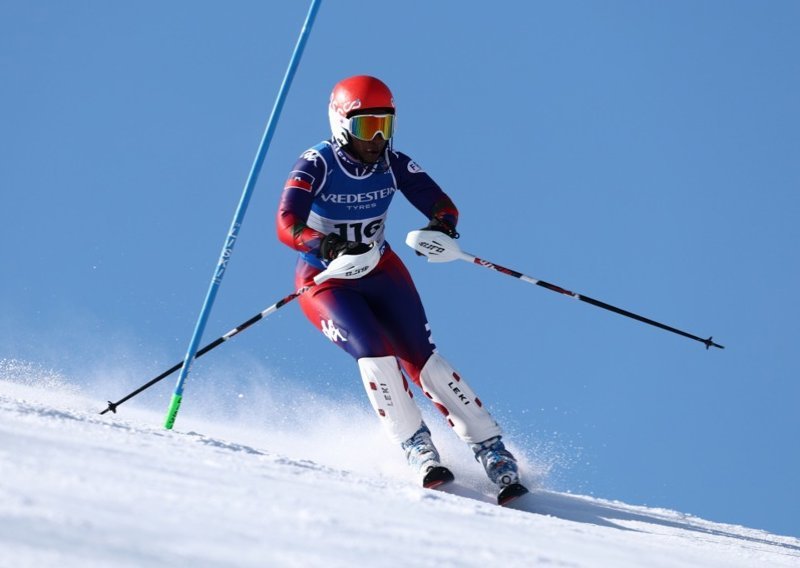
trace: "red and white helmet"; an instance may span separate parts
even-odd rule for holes
[[[331,94],[328,114],[333,138],[341,145],[347,145],[351,134],[349,118],[356,114],[363,114],[363,110],[374,110],[386,114],[395,114],[395,108],[393,96],[387,85],[375,77],[364,75],[359,75],[344,79],[335,85]]]

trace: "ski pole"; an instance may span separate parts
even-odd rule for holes
[[[327,268],[315,276],[312,284],[302,287],[262,311],[238,326],[197,351],[195,358],[198,358],[245,330],[257,322],[265,318],[316,286],[320,285],[330,279],[352,279],[361,277],[370,272],[377,264],[380,259],[381,254],[379,249],[372,247],[369,251],[360,255],[346,255],[338,258],[331,262]],[[122,398],[115,402],[108,401],[108,407],[99,413],[102,415],[110,411],[115,413],[118,406],[159,382],[182,367],[183,362],[179,362],[169,369]]]
[[[712,337],[705,339],[692,334],[606,303],[565,289],[559,286],[527,276],[519,272],[488,261],[462,251],[456,242],[449,236],[438,231],[426,230],[419,230],[408,233],[406,244],[428,258],[428,262],[448,262],[454,260],[461,260],[482,266],[527,282],[607,310],[618,314],[703,343],[707,349],[714,346],[724,350],[723,346],[712,341]]]
[[[306,286],[301,288],[277,302],[197,351],[195,357],[198,358],[245,330],[257,322],[270,315],[282,307],[303,294],[311,288],[311,286]],[[115,402],[108,401],[108,407],[99,414],[104,414],[110,411],[115,413],[118,406],[149,388],[176,371],[182,367],[183,360],[169,369],[127,395]]]
[[[280,114],[307,40],[321,0],[312,0],[308,13],[290,61],[267,125],[226,238],[191,339],[185,356],[164,423],[165,429],[172,429],[183,398],[184,384],[195,356],[220,284],[230,258],[261,168],[271,141]]]

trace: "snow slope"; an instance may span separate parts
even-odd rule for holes
[[[315,427],[262,427],[206,421],[184,409],[173,432],[161,429],[163,413],[121,406],[119,415],[98,415],[104,405],[45,375],[22,382],[0,371],[0,567],[93,566],[137,567],[146,566],[458,566],[681,567],[800,567],[800,540],[746,528],[715,523],[676,512],[548,491],[542,487],[542,472],[526,462],[527,475],[541,486],[510,510],[492,504],[491,490],[465,452],[458,454],[447,441],[442,449],[453,457],[458,482],[447,493],[416,488],[398,454],[386,446],[369,413],[314,410],[320,417]]]

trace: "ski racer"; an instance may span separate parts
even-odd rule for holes
[[[377,246],[381,255],[377,267],[359,279],[328,280],[300,297],[300,305],[307,319],[332,342],[355,358],[368,396],[389,438],[403,448],[407,461],[425,488],[452,481],[454,475],[444,466],[403,373],[424,392],[447,419],[457,436],[470,445],[492,482],[498,485],[500,503],[527,492],[519,482],[518,464],[501,439],[501,429],[462,376],[437,352],[418,292],[404,264],[384,239],[387,210],[397,191],[430,220],[425,229],[439,231],[455,238],[458,212],[452,201],[418,164],[391,146],[396,122],[395,102],[389,88],[376,77],[361,75],[343,79],[333,88],[328,109],[332,137],[305,151],[293,166],[282,192],[276,221],[279,240],[301,253],[296,265],[295,282],[298,288],[309,285],[328,263],[342,255],[360,255]]]

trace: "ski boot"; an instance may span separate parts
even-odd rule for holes
[[[441,464],[439,454],[432,442],[430,431],[423,421],[417,432],[400,445],[405,452],[408,464],[418,475],[424,488],[435,488],[454,479],[452,472]]]
[[[472,445],[476,460],[482,464],[490,480],[500,488],[497,498],[498,504],[504,505],[529,492],[519,481],[518,468],[515,457],[506,449],[500,437],[496,436],[480,443]]]

